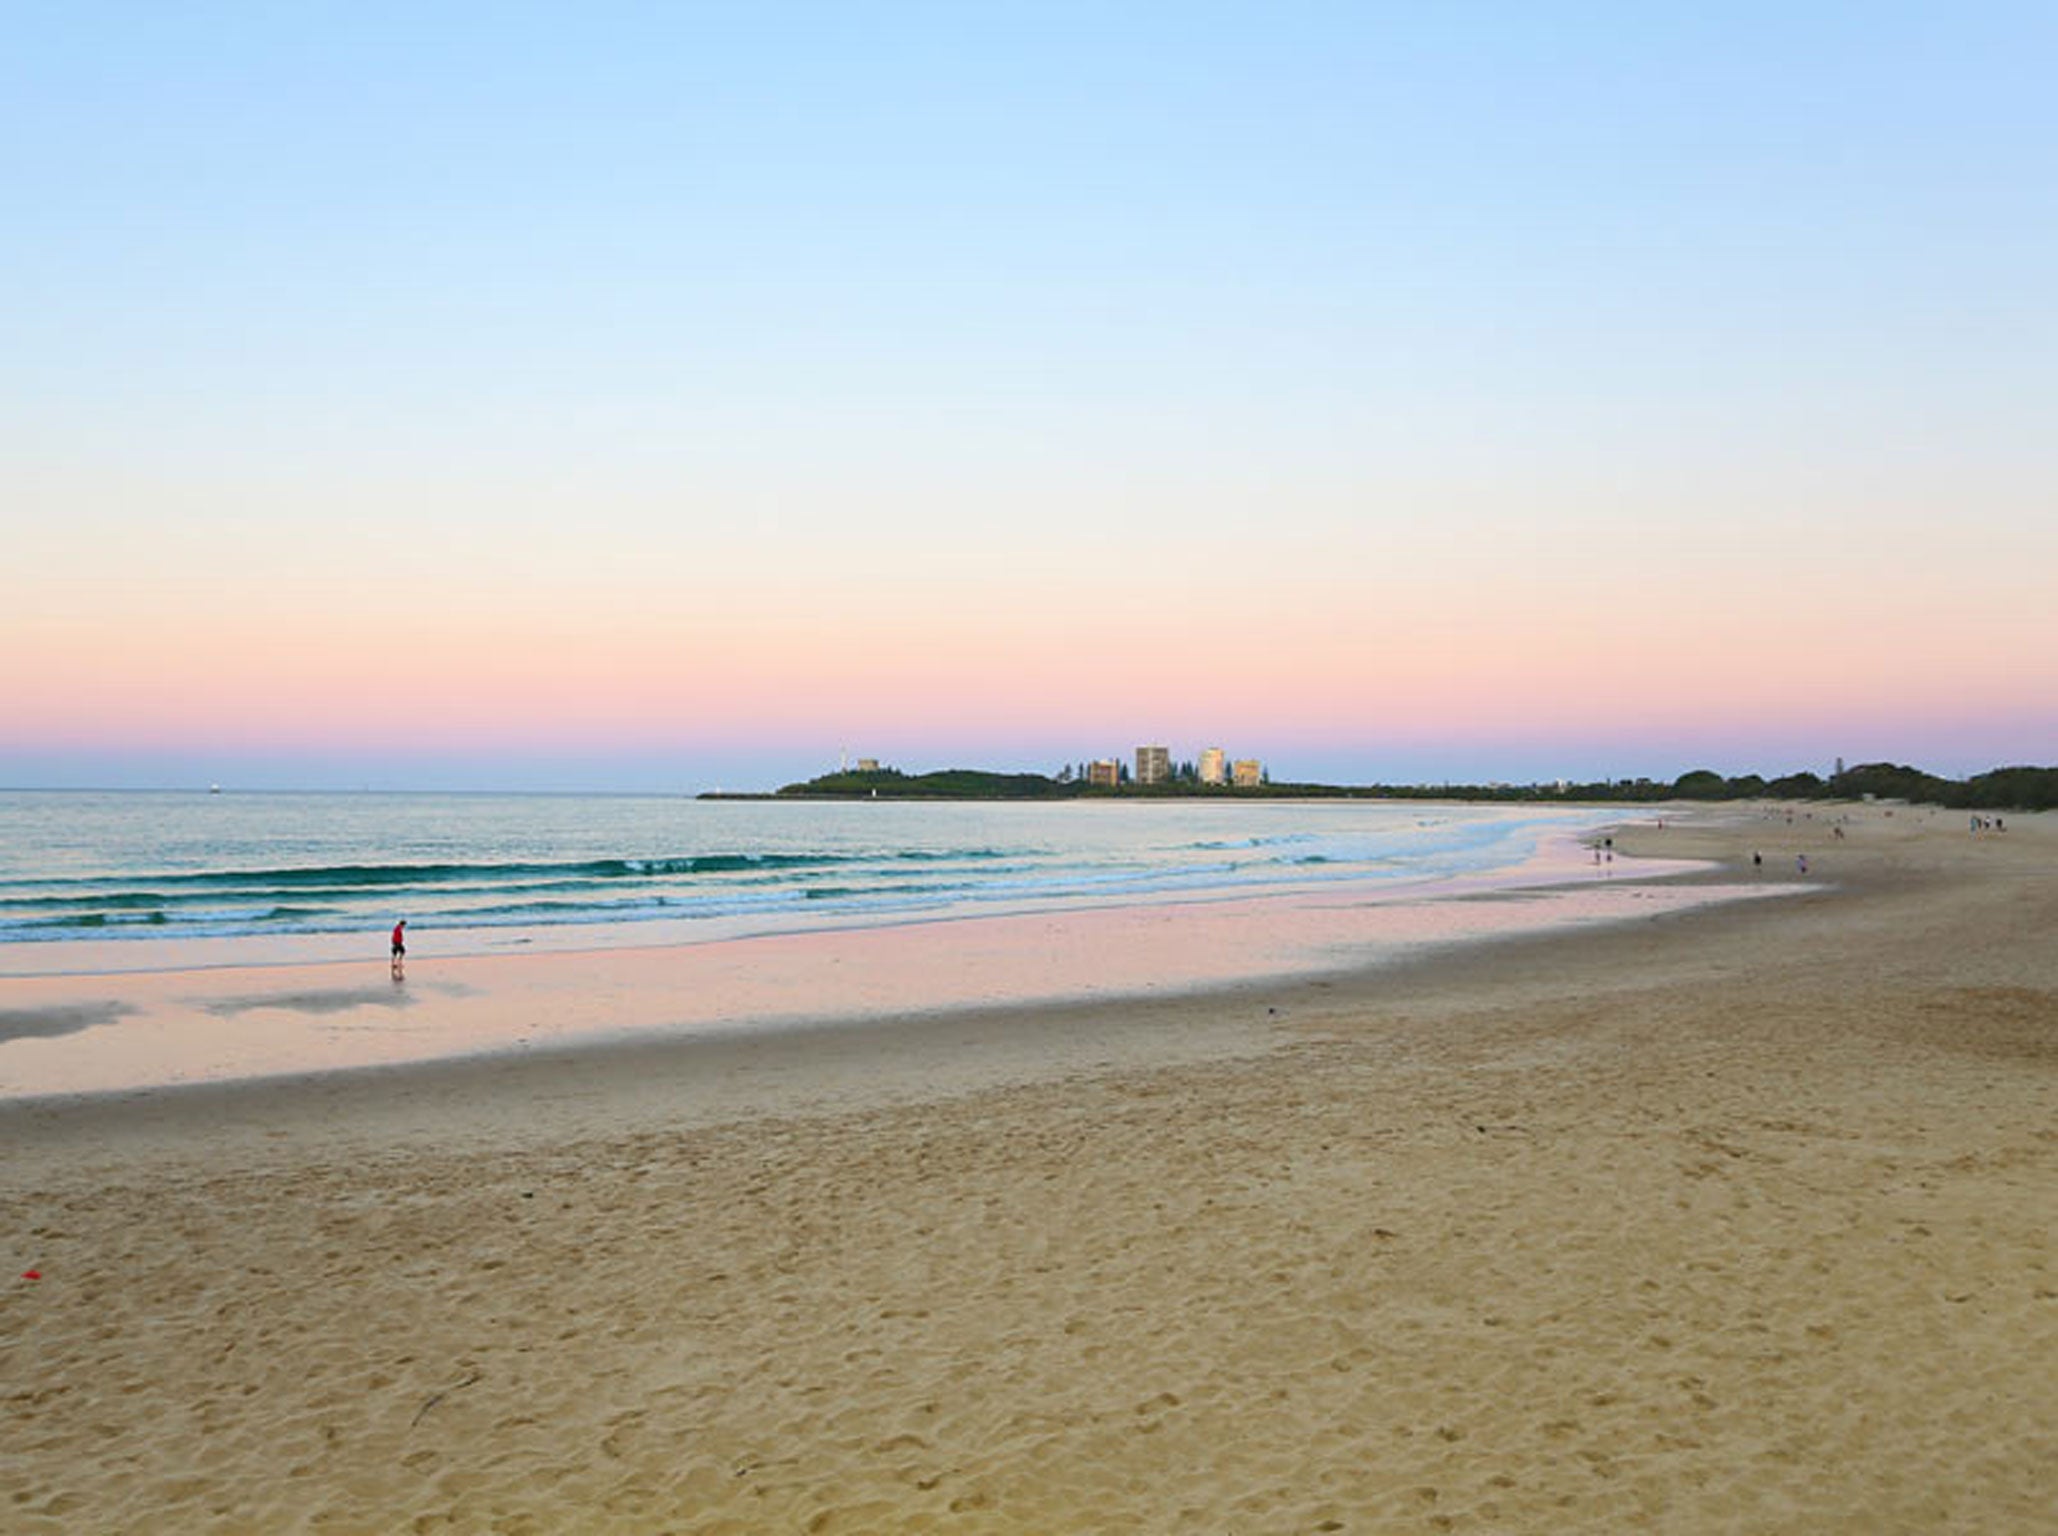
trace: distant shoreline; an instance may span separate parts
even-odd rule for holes
[[[2058,767],[2005,766],[1962,780],[1945,779],[1911,767],[1881,763],[1842,768],[1826,779],[1804,771],[1769,780],[1755,773],[1729,778],[1706,769],[1689,770],[1667,783],[1646,778],[1580,783],[1459,785],[1343,785],[1270,781],[1256,785],[1205,784],[1185,777],[1158,783],[1088,784],[1076,778],[976,769],[949,769],[910,774],[891,768],[840,771],[766,791],[707,791],[695,798],[713,801],[843,800],[1049,801],[1078,799],[1220,801],[1335,799],[1557,805],[1648,805],[1667,802],[1728,803],[1751,801],[1884,801],[1978,810],[2027,811],[2058,808]]]

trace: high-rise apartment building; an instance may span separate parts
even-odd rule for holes
[[[1203,785],[1222,785],[1228,782],[1227,764],[1225,750],[1219,747],[1209,747],[1202,750],[1198,764],[1198,780]]]
[[[1166,783],[1170,781],[1171,773],[1169,749],[1164,746],[1148,745],[1138,747],[1136,751],[1136,782],[1141,785]]]
[[[1259,787],[1263,781],[1263,770],[1260,760],[1252,759],[1236,760],[1232,768],[1234,786],[1240,788],[1252,788]]]
[[[1114,759],[1096,760],[1088,765],[1088,784],[1092,787],[1115,788],[1119,786],[1119,765]]]

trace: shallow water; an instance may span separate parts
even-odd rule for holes
[[[1342,887],[1399,888],[1502,875],[1521,869],[1548,841],[1590,830],[1620,815],[1589,808],[1426,806],[1354,802],[1064,802],[1055,804],[712,802],[656,797],[343,794],[0,793],[0,976],[295,963],[378,954],[394,921],[407,918],[411,947],[444,955],[713,942],[757,935],[1016,912],[1227,898]]]
[[[1347,886],[1231,899],[1065,909],[805,931],[685,945],[412,956],[399,978],[381,960],[21,977],[0,984],[0,1098],[129,1091],[178,1084],[305,1074],[657,1037],[710,1037],[812,1026],[842,1027],[956,1010],[1163,996],[1383,965],[1433,947],[1602,923],[1632,922],[1712,901],[1764,895],[1791,887],[1648,883],[1594,872],[1575,845],[1563,844],[1524,865],[1527,878],[1561,883],[1513,887],[1489,877],[1406,892],[1390,887]]]

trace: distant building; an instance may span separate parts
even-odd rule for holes
[[[881,770],[878,758],[860,757],[856,764],[856,771],[863,773],[875,773]]]
[[[1254,759],[1241,759],[1234,762],[1232,770],[1234,786],[1238,788],[1258,788],[1263,782],[1263,770],[1261,761]]]
[[[1101,787],[1114,788],[1119,786],[1119,765],[1116,760],[1094,760],[1088,766],[1087,780],[1090,787]]]
[[[1202,750],[1198,765],[1198,781],[1204,785],[1224,785],[1229,781],[1225,750],[1219,747],[1209,747]]]
[[[1141,746],[1136,749],[1136,781],[1141,785],[1168,783],[1171,777],[1170,753],[1166,746]]]

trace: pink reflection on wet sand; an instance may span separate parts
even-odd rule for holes
[[[0,1017],[0,1096],[119,1091],[171,1084],[329,1071],[656,1034],[702,1035],[997,1006],[1157,995],[1386,963],[1429,946],[1648,917],[1714,901],[1769,894],[1780,886],[1654,885],[1584,870],[1562,848],[1519,873],[1526,878],[1593,874],[1586,882],[1528,889],[1507,878],[1412,895],[1351,886],[1240,900],[1027,913],[777,935],[682,946],[411,958],[405,981],[390,981],[383,959],[337,963],[15,979]],[[1687,867],[1637,864],[1638,876]],[[68,1019],[107,1019],[55,1033]]]

